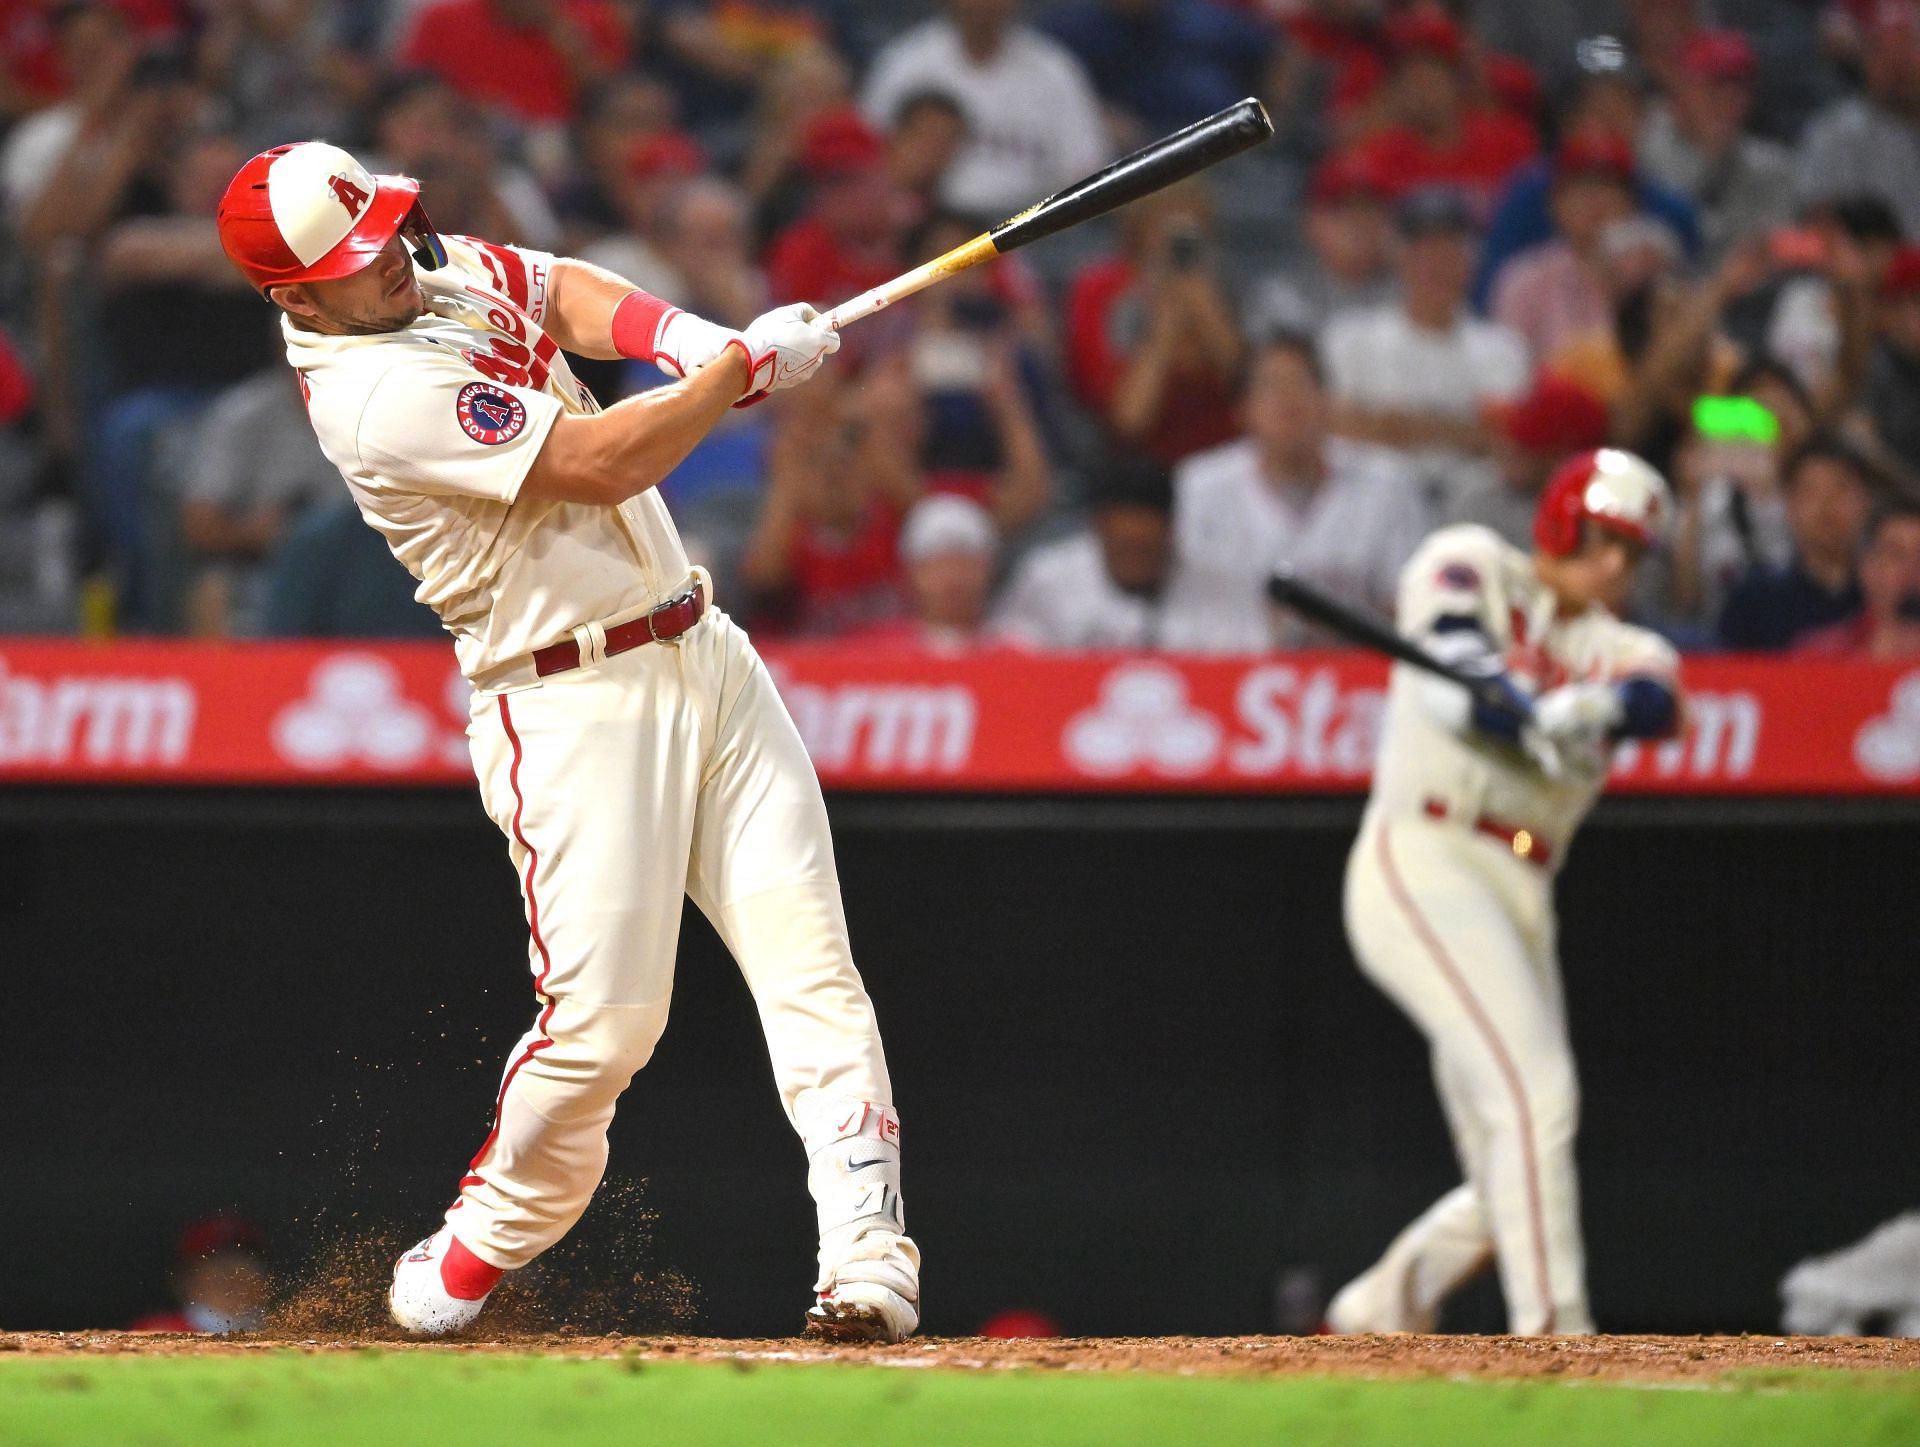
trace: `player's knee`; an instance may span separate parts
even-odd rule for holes
[[[634,1075],[647,1064],[665,1029],[669,1003],[664,999],[642,1006],[589,1004],[575,1001],[559,1001],[548,1023],[548,1032],[554,1043],[545,1054],[545,1072],[575,1082],[579,1096],[592,1101],[610,1100],[621,1093]]]

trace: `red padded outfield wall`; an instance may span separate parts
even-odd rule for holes
[[[1037,655],[995,650],[954,657],[788,645],[765,652],[828,788],[957,792],[1341,793],[1365,788],[1387,668],[1371,656],[1335,652],[1208,659],[1134,655]],[[469,693],[444,645],[327,643],[87,643],[0,639],[0,781],[87,783],[470,786],[464,738]],[[1616,787],[1649,794],[1920,794],[1920,666],[1705,656],[1687,663],[1693,722],[1681,740],[1621,751]]]

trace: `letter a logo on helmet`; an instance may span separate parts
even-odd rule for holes
[[[445,252],[419,201],[419,182],[404,176],[372,175],[347,151],[320,141],[274,147],[247,161],[230,183],[216,213],[222,247],[247,280],[264,292],[275,285],[333,279],[354,274],[371,263],[397,232],[404,232],[418,262],[429,270],[445,262]]]

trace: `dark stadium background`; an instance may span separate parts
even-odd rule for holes
[[[1330,1289],[1456,1177],[1417,1035],[1355,972],[1339,930],[1338,877],[1357,812],[1352,802],[946,800],[838,796],[832,803],[855,950],[883,1016],[906,1132],[909,1218],[927,1253],[927,1330],[966,1334],[1003,1307],[1041,1308],[1074,1333],[1252,1332],[1273,1329],[1281,1273],[1307,1267]],[[292,1279],[330,1244],[368,1229],[426,1230],[487,1124],[501,1059],[530,1016],[519,900],[493,828],[465,794],[12,790],[0,796],[0,932],[9,978],[0,1327],[116,1325],[164,1299],[172,1241],[184,1221],[215,1207],[239,1210],[263,1225],[275,1264]],[[1596,1316],[1607,1330],[1772,1330],[1778,1276],[1801,1255],[1847,1242],[1920,1197],[1912,1140],[1915,904],[1910,806],[1607,802],[1562,882],[1563,954],[1585,1099],[1579,1156]],[[646,1178],[644,1224],[623,1192],[596,1201],[580,1229],[585,1258],[615,1279],[622,1263],[682,1271],[698,1283],[703,1329],[755,1334],[793,1331],[810,1277],[811,1210],[744,984],[690,907],[670,1027],[614,1124],[612,1178]],[[1499,1299],[1489,1284],[1461,1303],[1448,1324],[1500,1330]]]

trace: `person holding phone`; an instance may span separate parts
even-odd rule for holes
[[[1862,602],[1858,570],[1864,530],[1875,499],[1877,478],[1864,458],[1837,437],[1817,435],[1794,452],[1784,468],[1783,493],[1793,555],[1780,567],[1754,566],[1733,588],[1718,623],[1719,640],[1731,649],[1770,650],[1788,647],[1809,632],[1839,624],[1859,613]],[[1702,399],[1709,404],[1745,401],[1744,399]]]
[[[1230,439],[1236,431],[1232,398],[1245,353],[1231,305],[1212,268],[1210,236],[1212,213],[1205,188],[1191,181],[1158,193],[1121,212],[1123,252],[1085,268],[1074,281],[1068,300],[1068,371],[1078,396],[1101,415],[1115,443],[1139,449],[1167,464]]]

